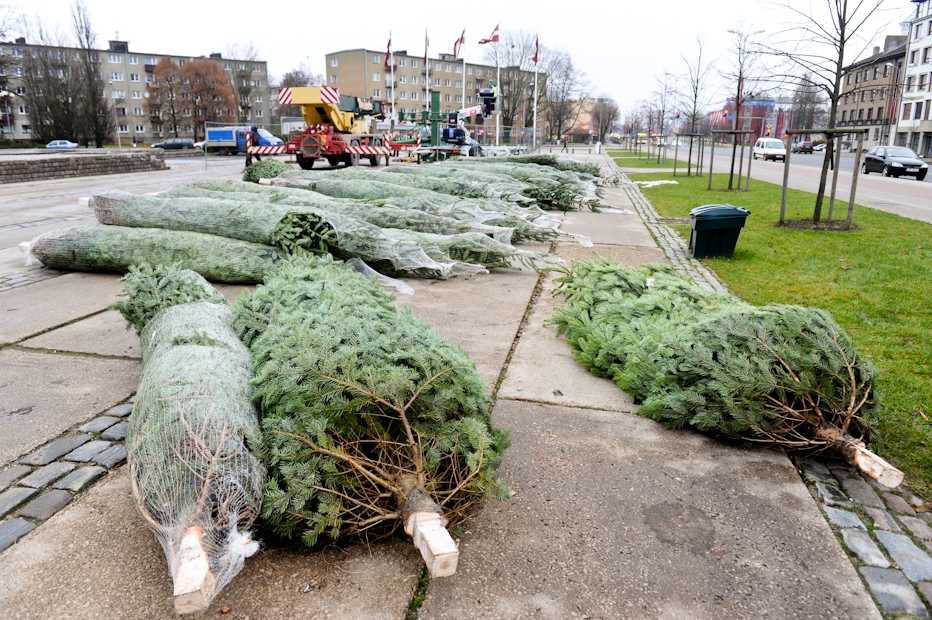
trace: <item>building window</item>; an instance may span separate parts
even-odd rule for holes
[[[909,93],[909,91],[913,91],[914,87],[914,83],[915,77],[911,76],[907,78],[906,89]]]
[[[870,121],[872,120],[873,116],[873,108],[868,108],[867,111],[867,120]]]
[[[418,68],[419,64],[419,61],[416,59],[412,59],[411,63],[411,67],[414,68]]]
[[[380,56],[378,55],[373,55],[372,60],[373,60],[373,64],[378,64],[382,61],[380,61]]]
[[[374,72],[372,75],[372,81],[375,82],[379,82],[380,80],[380,76],[381,74],[377,72]]]
[[[263,110],[259,109],[255,111],[255,114],[256,118],[262,118],[263,116]]]
[[[27,124],[23,124],[22,126],[21,124],[21,133],[26,134],[32,133],[31,132],[31,126]]]
[[[872,101],[874,101],[876,98],[877,92],[876,90],[872,90],[871,92],[870,99]]]
[[[870,77],[870,71],[869,69],[865,69],[864,74],[864,81],[869,81]]]
[[[22,57],[22,51],[18,48],[11,48],[11,56],[14,57]],[[28,125],[24,125],[23,127],[28,127]]]
[[[860,100],[861,102],[865,102],[866,101],[867,91],[862,91],[861,94]]]
[[[435,78],[434,81],[434,85],[439,87],[441,85],[441,81],[439,78]]]
[[[261,72],[262,70],[262,65],[256,64],[254,64],[253,67],[253,71],[256,72]]]
[[[112,97],[115,99],[120,99],[125,98],[125,91],[121,90],[113,90],[112,93]]]
[[[122,55],[116,54],[108,54],[108,59],[110,63],[122,63]]]
[[[132,91],[132,99],[142,99],[142,96],[141,91]]]
[[[462,103],[462,95],[455,95],[455,102],[460,103]]]
[[[411,81],[412,84],[418,84],[418,76],[414,75],[416,76],[412,76]]]
[[[850,85],[851,84],[852,76],[851,74],[848,74],[846,81],[846,85]]]
[[[22,105],[18,107],[19,113],[19,114],[23,115],[26,114],[26,110],[25,106],[22,106]]]
[[[440,72],[442,68],[441,62],[440,64],[439,62],[435,64],[435,71]]]
[[[919,101],[920,102],[916,102],[915,107],[913,119],[916,120],[920,120],[922,115],[923,102]]]
[[[145,132],[145,128],[144,125],[136,125],[135,128],[136,133],[143,133]]]
[[[259,87],[261,86],[260,81],[256,80],[252,80],[251,82],[251,86],[255,87]]]
[[[473,97],[471,95],[467,95],[466,99],[466,103],[470,105],[473,101]]]
[[[902,117],[905,119],[909,118],[912,110],[912,103],[905,103],[903,107],[903,112]]]
[[[886,93],[886,87],[882,87],[880,91],[880,99],[883,100],[885,99]]]
[[[399,78],[399,82],[403,84],[406,84],[407,82],[407,76],[405,75],[400,75]]]
[[[154,75],[152,74],[147,74],[146,77],[146,82],[147,84],[151,84],[154,80]]]
[[[458,73],[462,73],[462,65],[458,64],[455,67],[455,72]]]
[[[845,122],[847,119],[847,111],[843,111],[842,114],[842,122]]]
[[[473,82],[471,81],[467,81],[466,84],[466,88],[468,89],[472,89],[473,87]]]
[[[333,67],[338,67],[338,58],[334,57],[335,58],[331,58],[330,62],[330,66]]]
[[[457,80],[455,83],[455,87],[458,88],[462,88],[463,83],[462,80]]]
[[[254,102],[257,103],[261,103],[262,101],[262,95],[260,94],[256,95],[255,94]]]
[[[864,110],[863,109],[859,109],[858,112],[858,119],[859,121],[863,119],[863,114]]]
[[[845,93],[843,102],[846,106],[848,103],[849,95]]]
[[[379,98],[381,95],[380,89],[374,89],[373,92],[373,97]]]
[[[467,73],[468,75],[472,75],[473,73],[473,67],[469,66],[467,68]]]
[[[883,77],[885,78],[889,76],[890,68],[890,66],[885,65],[883,69]]]
[[[916,64],[917,57],[918,53],[918,50],[913,50],[910,54],[909,64]]]
[[[925,90],[926,88],[925,82],[926,78],[926,74],[923,74],[919,76],[919,78],[917,90],[921,92]]]
[[[179,66],[183,66],[186,64],[186,60],[184,59],[179,59],[177,62]]]
[[[860,81],[860,72],[859,72],[855,74],[855,84],[858,84]]]
[[[329,77],[329,83],[332,84],[337,84],[339,79],[338,75],[332,73]]]
[[[926,99],[925,104],[924,115],[923,120],[927,120],[929,119],[930,109],[930,104],[932,104],[932,101]]]
[[[117,127],[117,132],[123,134],[128,133],[128,126],[125,124],[119,124]]]
[[[130,74],[130,81],[133,82],[140,82],[140,79],[139,74]]]
[[[111,72],[110,75],[110,80],[113,81],[123,81],[123,76],[122,72]]]
[[[244,63],[238,63],[237,65],[237,69],[240,71],[245,71],[246,69],[246,64]]]
[[[16,94],[20,96],[24,96],[27,92],[25,87],[19,86],[16,89]]]
[[[154,57],[146,57],[145,60],[145,64],[154,65],[158,64],[158,58]]]
[[[883,110],[884,108],[882,106],[877,108],[877,117],[878,119],[882,119],[883,117]]]
[[[450,72],[451,70],[451,64],[447,63],[445,65],[445,72]]]
[[[878,139],[879,141],[879,135],[880,129],[875,127],[874,132],[873,140],[877,141]]]
[[[412,92],[410,98],[413,100],[418,100],[418,93],[416,92]]]
[[[879,71],[880,71],[879,67],[875,67],[874,69],[873,78],[875,80],[879,78]]]
[[[407,59],[404,57],[403,57],[399,59],[399,66],[404,67],[408,66],[407,65]]]
[[[447,79],[444,82],[444,86],[446,87],[450,87],[451,85],[451,80]]]
[[[405,91],[400,91],[399,96],[399,98],[403,100],[407,99],[407,92]]]
[[[450,94],[446,94],[444,97],[444,101],[446,102],[450,102],[451,100],[451,96]]]
[[[138,65],[138,57],[136,56],[129,56],[129,64],[132,65]]]
[[[144,109],[136,107],[138,108],[134,108],[133,111],[134,115],[138,116],[142,116],[143,114],[143,110]]]

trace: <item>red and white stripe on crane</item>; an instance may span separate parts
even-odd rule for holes
[[[391,153],[390,149],[386,147],[376,146],[349,146],[345,149],[348,153],[364,155],[379,155],[384,154],[386,155]]]
[[[260,155],[283,154],[287,153],[287,146],[248,146],[248,153]]]
[[[339,104],[340,98],[339,89],[330,87],[322,86],[320,89],[320,96],[323,103]],[[284,105],[291,104],[293,100],[293,93],[291,87],[283,87],[279,89],[279,102]]]

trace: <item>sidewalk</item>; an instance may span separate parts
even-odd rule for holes
[[[501,270],[489,275],[443,281],[407,280],[417,293],[398,299],[444,336],[464,347],[490,386],[500,383],[492,421],[511,431],[512,446],[506,453],[501,472],[517,493],[508,502],[489,502],[466,524],[456,576],[431,581],[419,618],[881,618],[873,602],[799,474],[782,452],[733,448],[690,431],[672,431],[634,413],[636,405],[608,379],[596,378],[575,362],[568,346],[545,322],[561,299],[552,297],[553,278],[526,271]],[[105,310],[120,291],[115,276],[71,274],[1,292],[0,367],[21,369],[15,377],[4,369],[0,390],[5,415],[0,418],[0,489],[18,482],[2,482],[16,460],[62,434],[76,436],[80,426],[128,402],[139,378],[138,341],[116,313]],[[80,463],[75,469],[102,468],[100,483],[78,491],[71,503],[47,520],[13,517],[36,527],[0,554],[0,618],[172,618],[171,583],[163,552],[136,512],[124,467]],[[264,548],[219,595],[205,617],[244,618],[403,619],[423,565],[408,540],[302,554],[279,548]],[[632,265],[673,259],[678,269],[692,270],[712,288],[722,285],[685,255],[678,238],[666,238],[639,192],[617,187],[606,197],[614,212],[570,212],[563,223],[566,231],[591,235],[597,246],[588,250],[572,243],[557,243],[555,252],[568,259],[609,253]],[[223,293],[233,299],[243,288],[226,286]],[[604,162],[603,156],[578,155],[579,159]]]

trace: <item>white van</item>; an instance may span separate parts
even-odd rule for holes
[[[761,157],[765,160],[771,159],[774,160],[785,160],[786,152],[785,144],[780,140],[772,138],[760,138],[755,143],[752,154],[754,159]]]

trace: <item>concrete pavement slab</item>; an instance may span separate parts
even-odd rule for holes
[[[66,323],[104,310],[117,299],[122,287],[115,275],[85,273],[73,273],[0,293],[0,315],[3,319],[0,323],[0,343],[12,343],[48,330]]]
[[[19,344],[25,347],[61,351],[67,351],[119,357],[141,357],[139,338],[133,329],[126,329],[127,324],[124,318],[117,311],[105,311],[26,340]]]
[[[395,302],[400,306],[409,307],[414,314],[429,324],[437,333],[462,347],[476,366],[480,374],[490,387],[494,387],[504,365],[521,321],[538,280],[538,274],[530,269],[499,269],[491,274],[482,274],[467,278],[454,278],[447,280],[404,279],[415,291],[415,295],[398,295]],[[522,248],[545,252],[549,246],[541,244],[523,244]]]
[[[0,351],[0,366],[3,370],[0,382],[0,400],[2,411],[27,411],[16,416],[0,415],[0,465],[7,463],[52,439],[71,427],[88,420],[125,399],[135,392],[139,380],[140,366],[138,361],[94,358],[6,349]]]
[[[725,445],[694,432],[669,430],[650,420],[630,414],[498,400],[492,422],[511,431],[512,446],[505,454],[501,472],[517,492],[509,501],[488,503],[465,526],[457,575],[430,581],[427,599],[418,616],[421,620],[472,618],[764,618],[881,618],[874,604],[788,458],[775,451],[741,449]]]
[[[0,617],[8,620],[50,618],[103,618],[174,619],[171,580],[163,551],[135,508],[125,467],[113,471],[102,482],[0,556]],[[404,543],[394,546],[387,544],[360,545],[311,553],[298,553],[267,547],[246,561],[243,571],[218,595],[203,618],[291,619],[318,618],[378,620],[403,618],[421,568],[421,560],[410,544]],[[220,614],[223,606],[231,608],[229,614]]]
[[[591,259],[597,256],[612,257],[625,264],[636,267],[646,263],[668,263],[667,257],[661,249],[654,247],[632,246],[597,244],[590,248],[586,248],[576,243],[566,242],[559,242],[556,247],[555,253],[569,263],[573,260]]]
[[[599,213],[588,211],[566,212],[561,229],[567,232],[586,236],[594,243],[615,245],[638,246],[655,248],[657,244],[640,218],[636,213],[625,214],[615,213]]]

